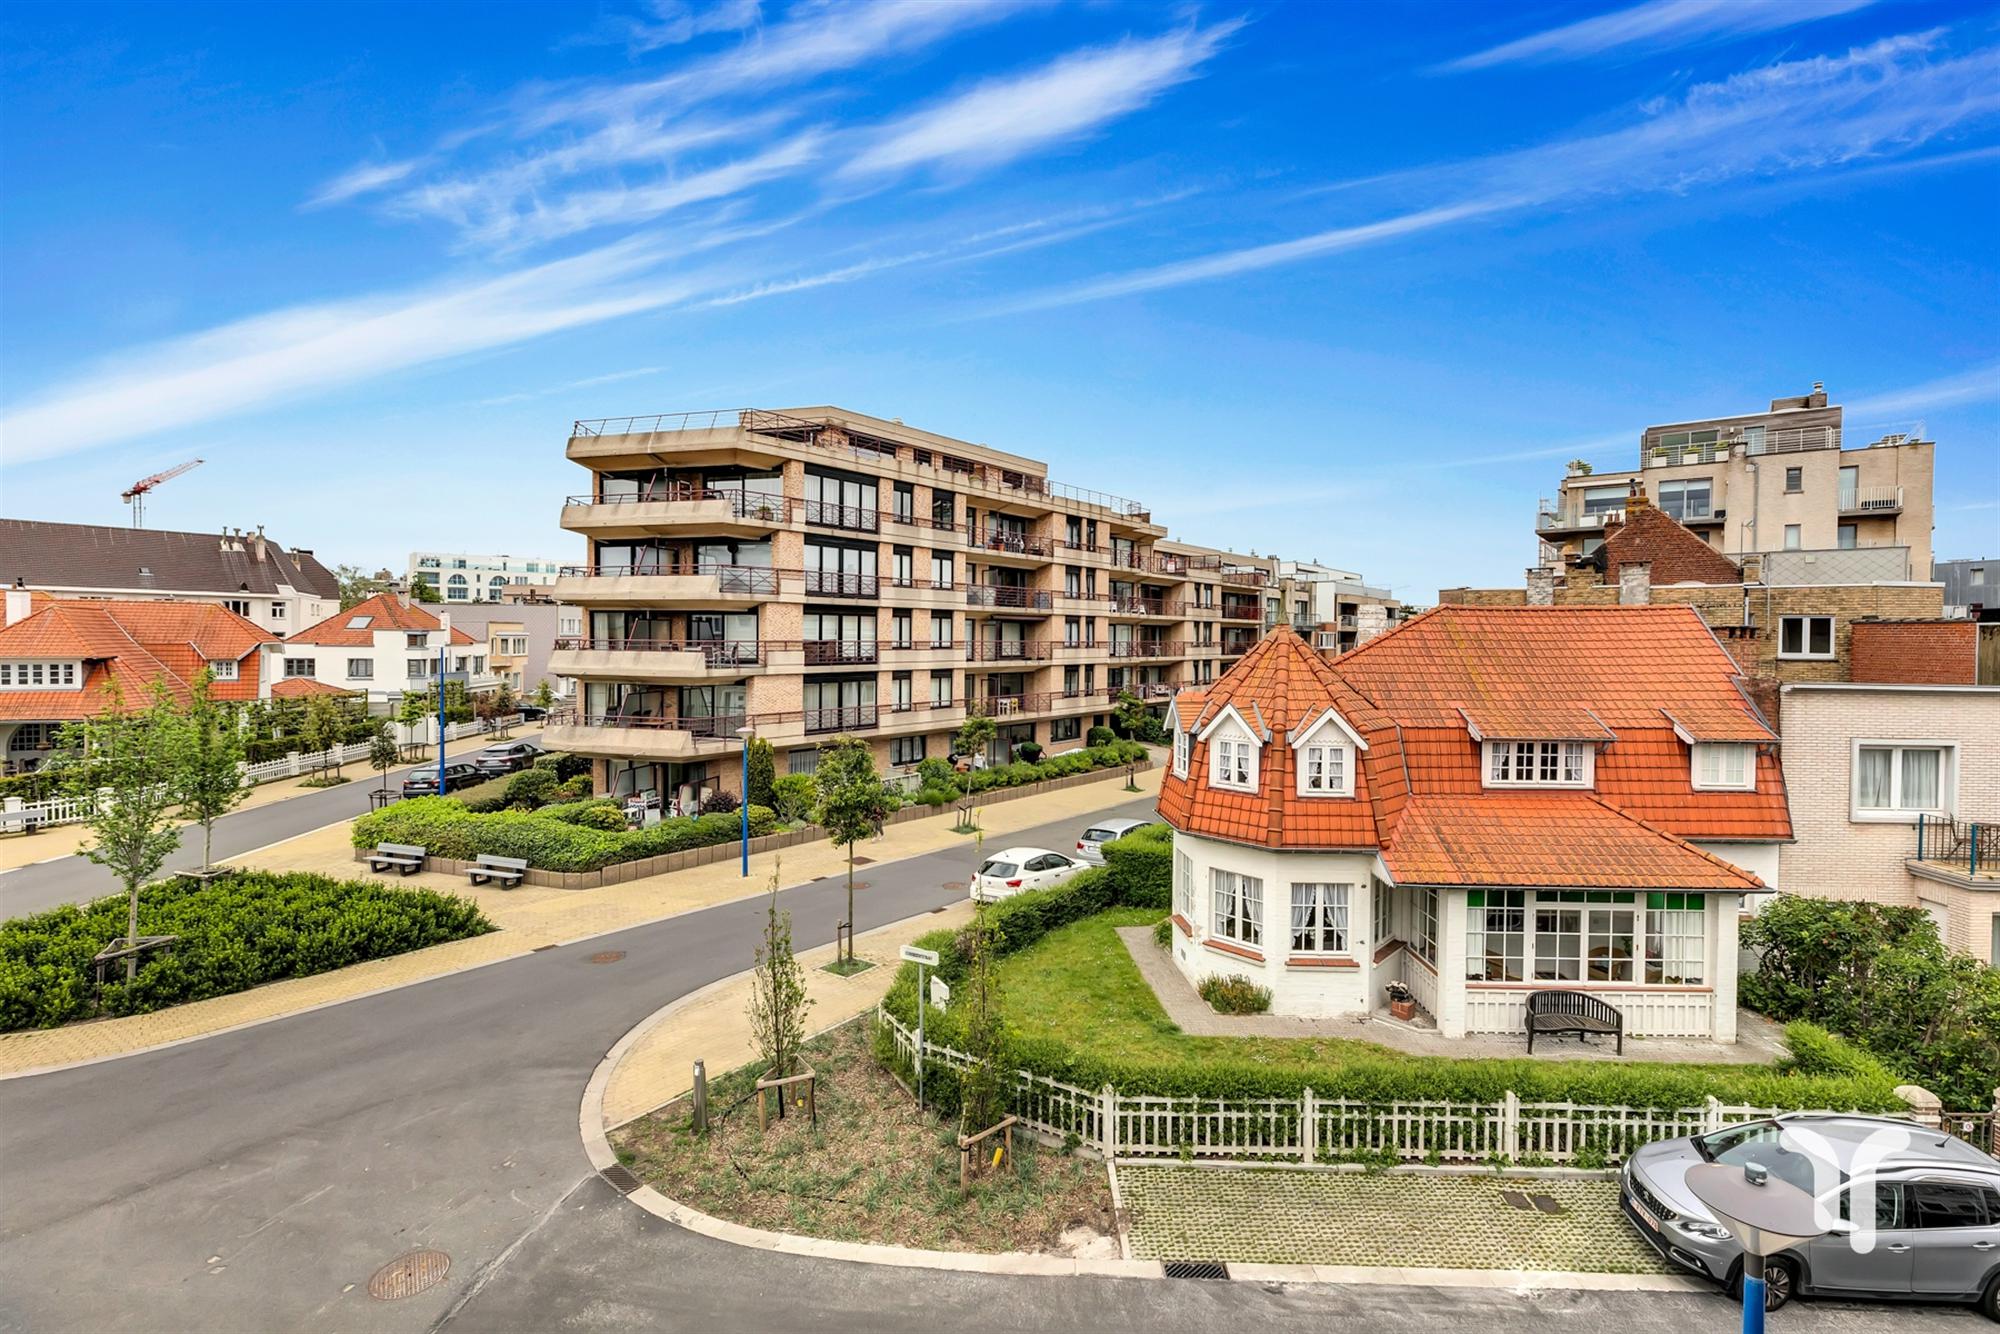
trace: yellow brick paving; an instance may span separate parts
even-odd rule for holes
[[[633,927],[759,893],[782,858],[781,884],[792,885],[845,871],[845,856],[823,841],[754,856],[747,881],[733,860],[597,889],[574,891],[527,886],[511,891],[471,888],[464,877],[430,873],[392,878],[394,883],[427,886],[473,899],[500,930],[487,935],[148,1014],[29,1032],[0,1034],[0,1076],[124,1054],[221,1031],[527,954],[538,947]],[[1008,833],[1138,800],[1115,777],[994,805],[981,811],[989,841]],[[367,874],[352,858],[348,823],[343,821],[234,859],[229,864],[269,869],[314,870],[346,878]],[[883,863],[955,847],[963,850],[971,872],[972,838],[951,833],[949,815],[891,826],[881,838],[860,845],[860,853]],[[1159,768],[1137,775],[1144,796],[1158,795]],[[917,935],[944,919],[920,917]],[[816,1011],[814,1025],[834,1022]]]
[[[1251,1263],[1645,1274],[1673,1272],[1621,1215],[1614,1181],[1583,1179],[1512,1179],[1489,1176],[1444,1176],[1120,1165],[1118,1179],[1134,1259],[1215,1259]],[[1510,1207],[1502,1200],[1502,1190],[1549,1196],[1561,1207],[1557,1215]]]

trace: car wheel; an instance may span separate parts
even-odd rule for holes
[[[1989,1281],[1977,1306],[1978,1311],[1992,1321],[2000,1322],[2000,1273],[1996,1273],[1994,1277]]]
[[[1797,1292],[1797,1271],[1792,1262],[1783,1258],[1766,1258],[1765,1265],[1766,1311],[1776,1311],[1786,1305]],[[1727,1289],[1729,1296],[1740,1303],[1743,1289],[1743,1268],[1740,1260],[1734,1269]]]

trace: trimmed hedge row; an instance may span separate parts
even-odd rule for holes
[[[918,763],[919,790],[910,799],[916,804],[936,807],[991,790],[1019,786],[1147,760],[1147,748],[1135,742],[1113,741],[1107,744],[1089,746],[1037,761],[1019,760],[959,774],[947,759],[931,758]]]
[[[125,934],[128,900],[122,895],[0,922],[0,1031],[56,1025],[95,1015],[130,1015],[243,990],[277,979],[305,976],[491,931],[492,926],[472,903],[455,896],[367,881],[345,881],[307,872],[244,872],[201,884],[183,879],[149,886],[139,896],[140,934],[178,936],[171,950],[148,957],[128,985],[121,966],[94,997],[92,959],[110,941]]]
[[[1168,911],[1172,905],[1172,829],[1164,824],[1149,824],[1103,845],[1102,852],[1117,904],[1123,906]]]
[[[579,803],[561,810],[474,812],[450,797],[426,797],[402,801],[356,819],[351,840],[357,849],[370,849],[385,841],[423,846],[433,856],[470,861],[483,854],[522,858],[535,870],[578,872],[737,840],[741,821],[736,813],[667,819],[647,828],[617,831],[587,827],[568,818],[597,803]],[[749,824],[753,838],[776,831],[776,818],[766,807],[752,807]]]
[[[1514,1060],[1414,1058],[1385,1050],[1331,1063],[1277,1064],[1265,1059],[1191,1058],[1167,1062],[1141,1061],[1048,1038],[1009,1033],[1009,1060],[1016,1066],[1087,1088],[1111,1085],[1124,1094],[1219,1098],[1298,1097],[1307,1086],[1322,1096],[1377,1102],[1421,1100],[1496,1101],[1510,1088],[1523,1100],[1668,1108],[1698,1106],[1711,1094],[1723,1102],[1791,1109],[1896,1110],[1905,1106],[1892,1093],[1899,1080],[1874,1058],[1818,1026],[1797,1022],[1786,1029],[1794,1056],[1777,1067]],[[1055,888],[1016,895],[989,908],[1002,956],[1030,947],[1051,931],[1124,904],[1118,874],[1109,866],[1086,872]],[[961,933],[945,930],[928,934],[915,943],[940,952],[939,974],[954,985],[963,977],[965,957]],[[888,1009],[906,1024],[915,1022],[915,968],[904,964],[885,999]],[[962,1046],[963,1010],[928,1017],[936,1041]],[[1153,885],[1144,882],[1137,892],[1147,896],[1136,907],[1153,907]]]

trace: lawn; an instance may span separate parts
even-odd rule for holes
[[[1019,1174],[999,1172],[960,1192],[955,1128],[924,1112],[871,1054],[868,1026],[852,1022],[808,1044],[807,1060],[818,1075],[816,1129],[798,1109],[759,1136],[750,1067],[714,1080],[709,1095],[719,1123],[706,1139],[692,1135],[688,1100],[676,1102],[610,1135],[620,1161],[671,1198],[709,1214],[747,1225],[830,1239],[962,1251],[1054,1251],[1089,1236],[1105,1254],[1111,1221],[1110,1187],[1102,1164],[1037,1146],[1030,1137],[1016,1136]]]

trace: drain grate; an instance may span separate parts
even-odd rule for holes
[[[1205,1280],[1223,1280],[1229,1278],[1227,1266],[1224,1262],[1209,1260],[1172,1260],[1164,1263],[1165,1275],[1170,1278]]]
[[[601,1177],[622,1195],[629,1195],[641,1187],[642,1181],[628,1168],[622,1164],[614,1164],[600,1171]]]
[[[618,962],[626,957],[626,952],[621,950],[608,950],[598,952],[590,956],[589,960],[590,964],[609,964]]]
[[[367,1290],[372,1298],[387,1301],[403,1299],[425,1291],[442,1281],[450,1271],[451,1259],[445,1252],[433,1249],[417,1249],[400,1256],[381,1267],[369,1280]]]

